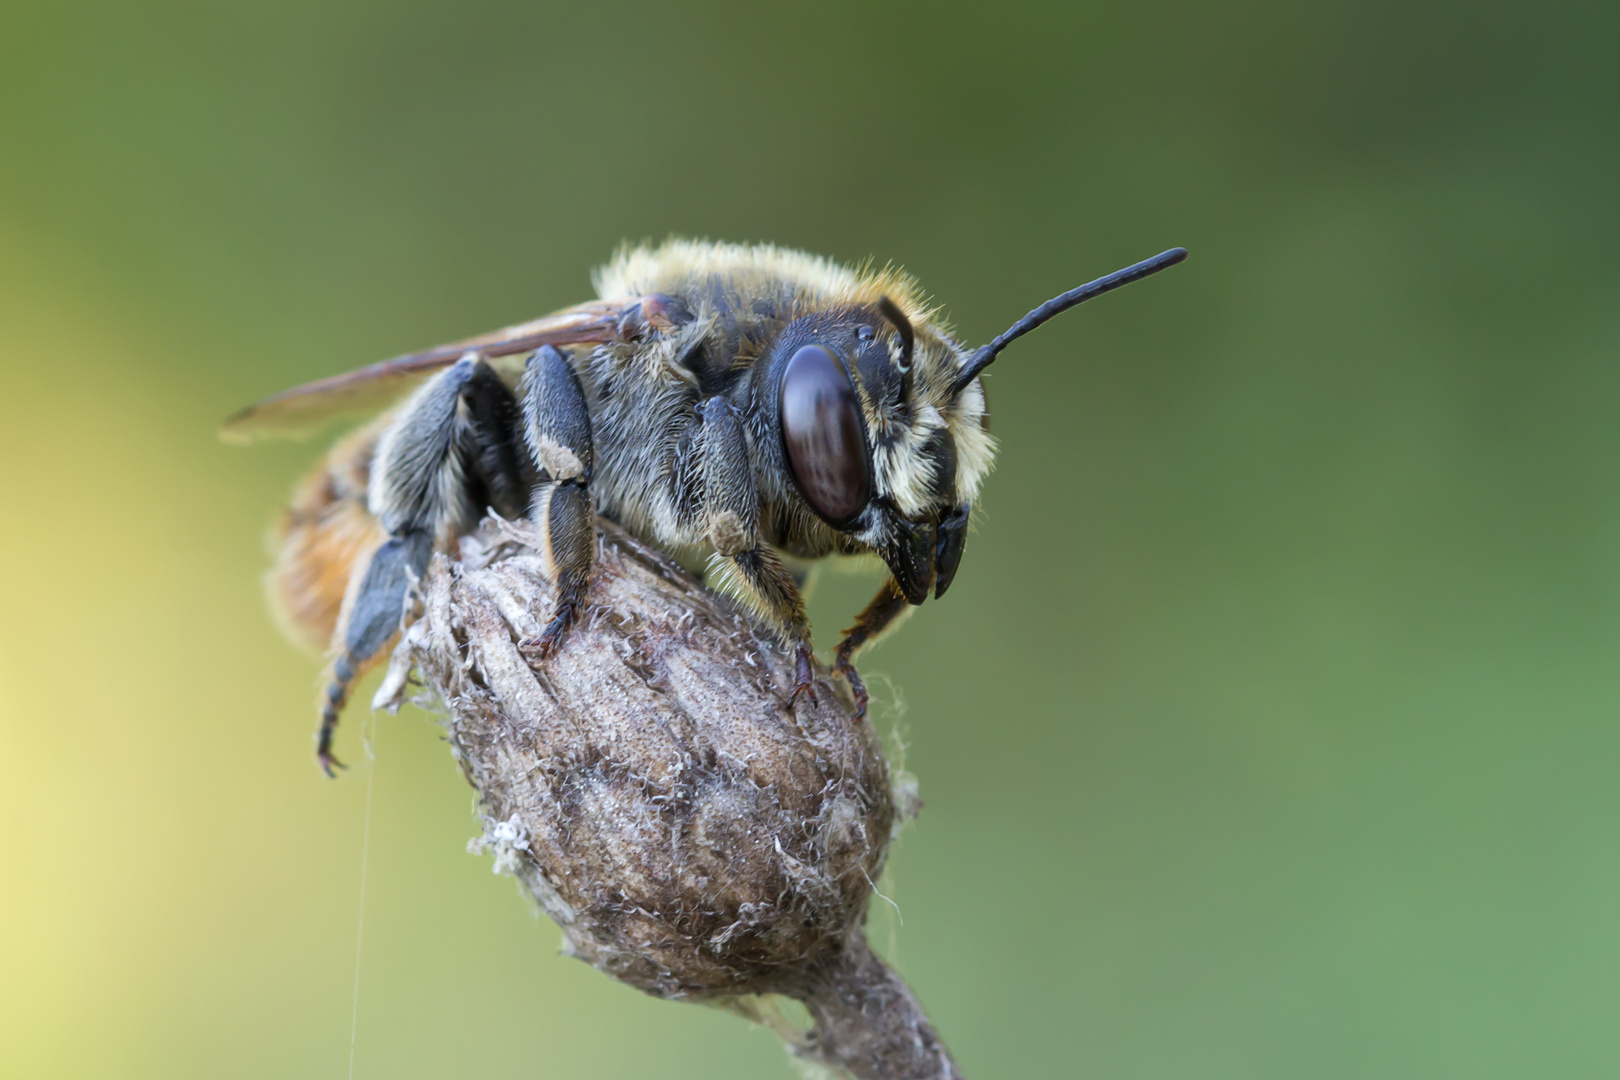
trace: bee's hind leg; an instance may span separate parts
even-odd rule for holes
[[[541,552],[557,592],[553,615],[539,636],[520,643],[520,647],[546,657],[553,653],[576,618],[588,587],[595,539],[594,509],[589,490],[593,464],[593,447],[590,420],[583,389],[567,358],[553,346],[542,346],[528,360],[521,392],[524,438],[544,482],[534,496],[531,513],[542,534]]]
[[[688,474],[695,483],[702,536],[714,547],[724,577],[743,594],[743,598],[795,648],[795,686],[788,703],[790,707],[802,694],[815,703],[813,651],[803,599],[795,577],[760,536],[758,494],[750,462],[742,420],[736,409],[723,398],[710,398],[698,406],[699,427],[694,444],[695,458]]]
[[[518,409],[514,397],[488,365],[472,354],[435,376],[414,395],[380,437],[371,465],[368,507],[389,535],[368,559],[349,595],[339,625],[340,646],[322,706],[316,746],[319,763],[328,776],[341,766],[331,752],[335,728],[354,681],[376,660],[400,628],[408,589],[425,575],[439,530],[455,534],[471,526],[488,505],[515,517],[532,474],[525,466],[517,442]]]

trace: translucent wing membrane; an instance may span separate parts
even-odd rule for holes
[[[314,433],[333,420],[376,412],[398,400],[427,375],[450,364],[470,350],[492,358],[527,352],[543,345],[563,345],[603,342],[617,335],[624,304],[598,301],[569,308],[538,319],[417,353],[407,354],[274,394],[230,416],[220,428],[221,438],[229,442],[247,442],[267,438],[302,438]]]

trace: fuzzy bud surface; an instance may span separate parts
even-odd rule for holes
[[[854,721],[844,686],[818,674],[815,701],[785,707],[794,683],[792,655],[731,602],[709,591],[670,559],[601,521],[589,603],[555,654],[543,661],[518,647],[545,626],[554,595],[527,525],[492,520],[462,542],[459,560],[437,555],[422,586],[422,608],[397,647],[377,705],[398,707],[413,669],[443,712],[454,755],[479,795],[486,826],[481,840],[563,930],[568,952],[622,981],[655,996],[727,1005],[760,1020],[770,994],[802,1001],[810,1026],[782,1032],[798,1055],[860,1080],[940,1080],[961,1075],[909,989],[867,946],[863,925],[897,817],[889,767],[870,723]]]

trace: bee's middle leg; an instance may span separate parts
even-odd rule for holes
[[[741,418],[734,407],[722,398],[711,398],[697,407],[700,428],[697,434],[695,468],[689,472],[697,487],[700,530],[756,612],[772,624],[795,649],[795,686],[788,703],[790,708],[802,694],[815,703],[813,650],[803,599],[793,575],[760,536],[758,495]]]
[[[593,446],[590,420],[583,389],[568,359],[556,348],[546,345],[535,352],[527,364],[522,391],[524,438],[545,483],[536,491],[530,512],[542,534],[541,550],[546,570],[556,584],[557,598],[552,617],[539,636],[520,643],[520,647],[547,656],[553,653],[577,616],[589,584],[595,537],[594,509],[589,490],[593,464]]]

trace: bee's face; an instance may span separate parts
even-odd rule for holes
[[[955,573],[967,524],[968,508],[989,465],[994,446],[983,424],[984,398],[976,381],[957,394],[950,387],[967,355],[955,341],[925,324],[916,326],[893,305],[811,314],[791,322],[774,343],[766,366],[775,385],[776,418],[789,475],[805,505],[830,527],[852,537],[881,555],[910,602],[921,603],[931,588],[941,595]]]

